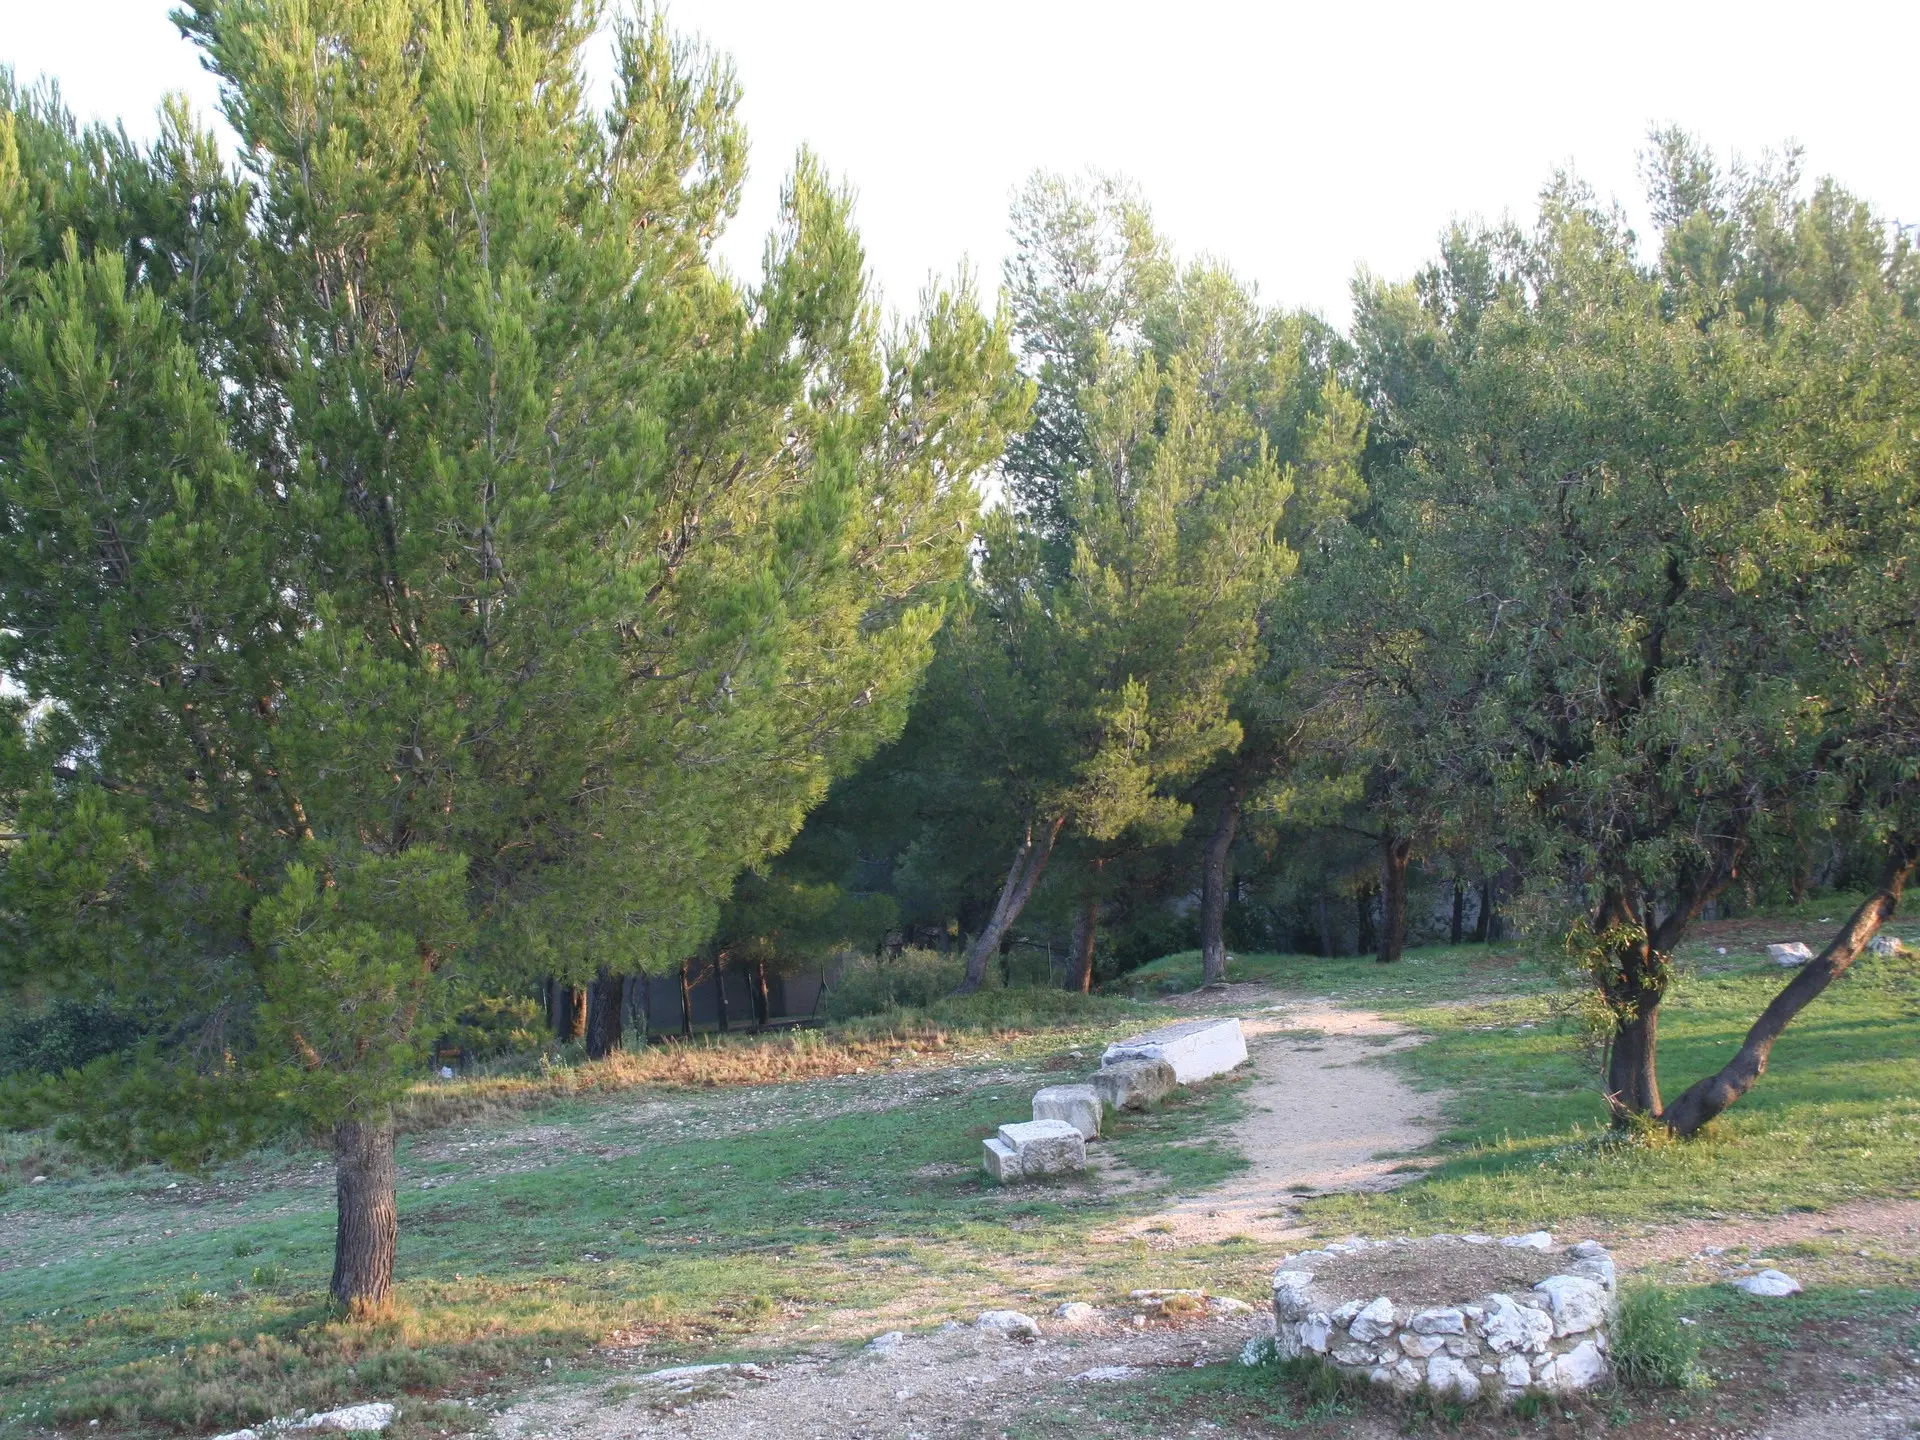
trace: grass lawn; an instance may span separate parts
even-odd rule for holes
[[[1119,998],[1004,991],[925,1014],[895,1015],[815,1036],[632,1057],[615,1065],[473,1079],[422,1089],[402,1151],[399,1305],[386,1325],[331,1324],[321,1308],[333,1240],[330,1164],[308,1149],[264,1153],[205,1177],[95,1171],[34,1136],[7,1137],[0,1162],[0,1434],[101,1420],[104,1432],[229,1429],[271,1415],[399,1394],[492,1407],[530,1383],[725,1355],[840,1344],[1007,1304],[1040,1313],[1064,1299],[1111,1301],[1140,1286],[1202,1286],[1255,1299],[1274,1257],[1249,1240],[1162,1252],[1139,1242],[1091,1243],[1103,1226],[1203,1188],[1246,1164],[1231,1143],[1243,1079],[1187,1091],[1154,1115],[1115,1117],[1107,1147],[1120,1166],[1070,1184],[996,1190],[978,1170],[979,1140],[1023,1112],[1031,1089],[1091,1069],[1105,1040],[1168,1015]],[[1428,1043],[1390,1056],[1417,1084],[1449,1091],[1434,1169],[1399,1191],[1309,1200],[1305,1216],[1326,1233],[1623,1229],[1680,1218],[1830,1207],[1847,1199],[1920,1195],[1920,967],[1911,958],[1867,959],[1788,1030],[1761,1085],[1698,1142],[1661,1145],[1613,1137],[1551,968],[1507,946],[1415,950],[1398,966],[1280,956],[1237,956],[1229,976],[1377,1010],[1428,1033]],[[1672,1094],[1724,1057],[1782,980],[1742,931],[1708,926],[1682,956],[1691,970],[1663,1013],[1663,1075]],[[1115,1403],[1147,1427],[1202,1411],[1273,1429],[1338,1424],[1337,1399],[1272,1396],[1217,1367]],[[1872,1261],[1803,1255],[1811,1293],[1766,1315],[1913,1311],[1915,1257]],[[1696,1274],[1674,1274],[1729,1345],[1756,1319]],[[1130,978],[1143,996],[1197,977],[1197,956],[1170,956]],[[401,1434],[471,1429],[471,1411],[415,1402]],[[1767,938],[1819,938],[1812,915],[1767,920]]]

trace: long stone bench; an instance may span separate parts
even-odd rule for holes
[[[1246,1062],[1248,1055],[1239,1020],[1230,1018],[1222,1020],[1194,1020],[1171,1025],[1109,1045],[1103,1055],[1102,1067],[1132,1059],[1163,1060],[1172,1067],[1177,1084],[1187,1084],[1222,1074]]]

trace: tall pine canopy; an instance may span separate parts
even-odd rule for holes
[[[91,1116],[81,1134],[120,1155],[197,1161],[284,1128],[331,1132],[340,1176],[334,1298],[360,1312],[386,1304],[395,1236],[392,1106],[449,1003],[475,975],[663,968],[705,939],[738,871],[784,846],[831,780],[897,731],[972,537],[979,477],[1026,405],[1004,332],[961,294],[932,294],[912,324],[884,329],[844,195],[802,155],[757,284],[738,284],[711,257],[738,200],[747,151],[731,72],[647,15],[617,22],[613,96],[603,112],[587,102],[581,65],[598,7],[498,0],[486,8],[415,0],[196,0],[180,18],[217,75],[243,158],[234,171],[180,108],[151,149],[73,123],[49,94],[0,90],[0,668],[26,689],[0,740],[0,809],[21,838],[0,859],[6,983],[113,996],[150,1019],[137,1056],[100,1061],[59,1095]]]

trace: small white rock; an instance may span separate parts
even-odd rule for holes
[[[868,1353],[883,1357],[892,1357],[898,1353],[905,1339],[904,1333],[900,1331],[890,1331],[875,1337],[866,1344],[864,1350]]]
[[[1766,948],[1767,956],[1775,963],[1783,967],[1796,967],[1806,963],[1814,958],[1814,953],[1804,942],[1791,942],[1782,944],[1769,944]]]
[[[1553,1238],[1550,1232],[1537,1231],[1525,1234],[1505,1237],[1499,1242],[1504,1246],[1512,1248],[1527,1248],[1543,1252],[1552,1249]]]
[[[1608,1306],[1606,1290],[1596,1281],[1586,1277],[1571,1275],[1555,1275],[1537,1283],[1532,1289],[1547,1298],[1549,1311],[1553,1318],[1554,1336],[1561,1337],[1593,1330],[1604,1321]]]
[[[1033,1318],[1020,1312],[1009,1310],[989,1310],[980,1314],[976,1321],[976,1327],[983,1331],[999,1334],[1007,1338],[1039,1338],[1041,1328]]]
[[[1095,1323],[1099,1318],[1097,1308],[1086,1302],[1074,1301],[1064,1303],[1055,1310],[1055,1318],[1064,1324],[1075,1327]]]
[[[1094,1367],[1071,1377],[1074,1382],[1107,1382],[1128,1379],[1140,1373],[1136,1367],[1121,1365]]]
[[[1732,1282],[1735,1288],[1749,1295],[1772,1298],[1800,1293],[1802,1288],[1798,1281],[1776,1269],[1766,1269]]]
[[[1424,1335],[1466,1335],[1466,1317],[1460,1309],[1451,1307],[1426,1309],[1414,1315],[1410,1323],[1412,1331]]]

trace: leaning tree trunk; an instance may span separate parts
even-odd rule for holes
[[[1201,916],[1202,986],[1224,982],[1226,956],[1224,941],[1224,921],[1227,902],[1227,878],[1228,864],[1242,809],[1242,788],[1236,783],[1229,787],[1204,853]]]
[[[336,1173],[336,1253],[329,1295],[338,1308],[356,1319],[376,1318],[389,1307],[397,1241],[395,1130],[390,1115],[376,1122],[342,1121],[334,1127]]]
[[[976,992],[984,982],[987,967],[1020,914],[1045,870],[1065,821],[1064,815],[1048,822],[1037,837],[1030,823],[1022,843],[1018,848],[992,915],[968,952],[965,975],[954,993],[964,995]]]
[[[1381,838],[1382,856],[1381,871],[1382,915],[1376,958],[1379,963],[1392,963],[1402,959],[1407,931],[1407,882],[1411,843],[1411,838],[1389,832]]]
[[[1861,905],[1820,955],[1803,965],[1753,1025],[1736,1055],[1717,1073],[1691,1086],[1660,1116],[1669,1130],[1681,1136],[1692,1136],[1749,1091],[1765,1071],[1772,1046],[1790,1022],[1852,964],[1897,910],[1906,883],[1911,879],[1916,865],[1916,848],[1897,843],[1881,888]]]
[[[1096,895],[1088,894],[1081,898],[1075,909],[1069,961],[1068,990],[1090,994],[1094,966],[1095,947],[1097,938],[1099,901]]]
[[[625,996],[623,979],[601,970],[589,987],[585,1035],[586,1052],[590,1059],[599,1060],[622,1048],[623,1036],[623,1003]]]

